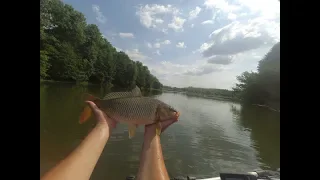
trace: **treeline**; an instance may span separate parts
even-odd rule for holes
[[[96,25],[86,23],[86,19],[82,13],[75,10],[72,6],[65,4],[59,0],[40,0],[40,79],[54,80],[59,81],[87,82],[104,85],[113,85],[118,87],[125,88],[137,85],[141,88],[148,89],[161,89],[162,85],[156,77],[151,74],[147,67],[140,62],[132,61],[127,54],[123,52],[119,52],[104,38]]]
[[[219,97],[229,99],[233,99],[233,91],[228,90],[224,89],[206,88],[190,87],[180,88],[167,86],[163,86],[163,90],[177,92],[185,92],[186,94],[193,95],[197,95],[205,97]]]
[[[241,75],[237,77],[238,82],[239,81],[233,89],[234,93],[243,103],[263,105],[263,106],[267,106],[274,109],[280,110],[280,42],[275,44],[262,60],[259,61],[257,72],[245,72]]]

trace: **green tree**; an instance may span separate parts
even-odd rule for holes
[[[161,88],[162,86],[158,79],[151,74],[146,66],[139,62],[133,62],[125,52],[117,52],[108,40],[103,37],[99,29],[96,25],[86,23],[86,19],[82,13],[75,10],[72,6],[65,4],[59,0],[40,0],[40,79],[49,79],[63,81],[72,81],[77,82],[88,81],[92,83],[103,85],[108,85],[112,84],[116,86],[127,88],[137,85],[144,88]]]
[[[262,60],[260,60],[257,68],[258,72],[257,73],[251,72],[245,72],[240,76],[237,77],[238,82],[239,81],[233,89],[235,95],[240,98],[244,102],[253,104],[257,104],[266,105],[278,109],[280,108],[280,42],[275,44]]]
[[[141,88],[142,86],[142,88],[145,87],[145,79],[146,73],[145,68],[141,62],[137,61],[136,63],[137,71],[137,75],[136,82],[137,86]]]

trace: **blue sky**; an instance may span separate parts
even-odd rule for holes
[[[231,89],[236,82],[236,76],[245,71],[255,71],[259,60],[264,56],[275,43],[280,41],[280,4],[278,0],[158,0],[151,1],[141,0],[62,0],[85,15],[88,23],[98,25],[102,34],[119,50],[126,52],[133,60],[143,62],[160,81],[166,85],[181,87],[193,86],[211,88],[220,88]]]

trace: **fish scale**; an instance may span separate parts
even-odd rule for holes
[[[162,103],[162,102],[156,99],[151,98],[147,97],[133,97],[131,98],[123,98],[107,100],[103,101],[102,107],[104,107],[103,110],[108,116],[118,121],[124,122],[141,123],[150,124],[155,122],[157,106]]]
[[[129,125],[129,138],[132,138],[134,136],[137,125],[147,125],[151,124],[156,123],[156,134],[160,136],[161,130],[161,126],[160,122],[167,120],[178,120],[179,114],[176,110],[171,107],[160,100],[149,97],[143,97],[139,88],[136,86],[134,89],[128,92],[113,92],[108,94],[102,99],[91,96],[91,100],[109,117],[118,122],[123,122]],[[79,122],[82,123],[86,121],[90,117],[91,113],[91,109],[87,106],[83,111]]]

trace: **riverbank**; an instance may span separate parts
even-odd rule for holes
[[[218,96],[213,96],[201,94],[191,93],[186,92],[185,94],[188,96],[199,97],[201,97],[206,99],[210,99],[224,101],[240,102],[240,100],[230,97]]]
[[[100,84],[95,84],[87,82],[82,82],[68,81],[62,81],[50,80],[46,80],[40,79],[40,83],[59,83],[70,84],[85,85],[98,85]]]
[[[214,100],[225,101],[235,102],[239,103],[240,101],[241,100],[232,97],[220,96],[209,95],[198,93],[194,93],[183,91],[177,91],[167,90],[163,90],[163,92],[170,93],[174,93],[183,94],[190,97],[198,97],[206,99],[210,99]]]
[[[88,82],[82,82],[66,81],[60,81],[50,80],[46,80],[40,79],[40,83],[48,83],[52,84],[50,83],[57,84],[71,84],[83,86],[98,86],[102,87],[101,86],[100,84],[96,84]],[[148,92],[159,93],[163,92],[162,89],[158,89],[150,88],[149,89],[141,87],[140,90],[143,92]],[[108,89],[113,88],[117,90],[118,89],[124,89],[113,85],[114,84],[111,84],[103,86],[103,88],[107,88]]]

